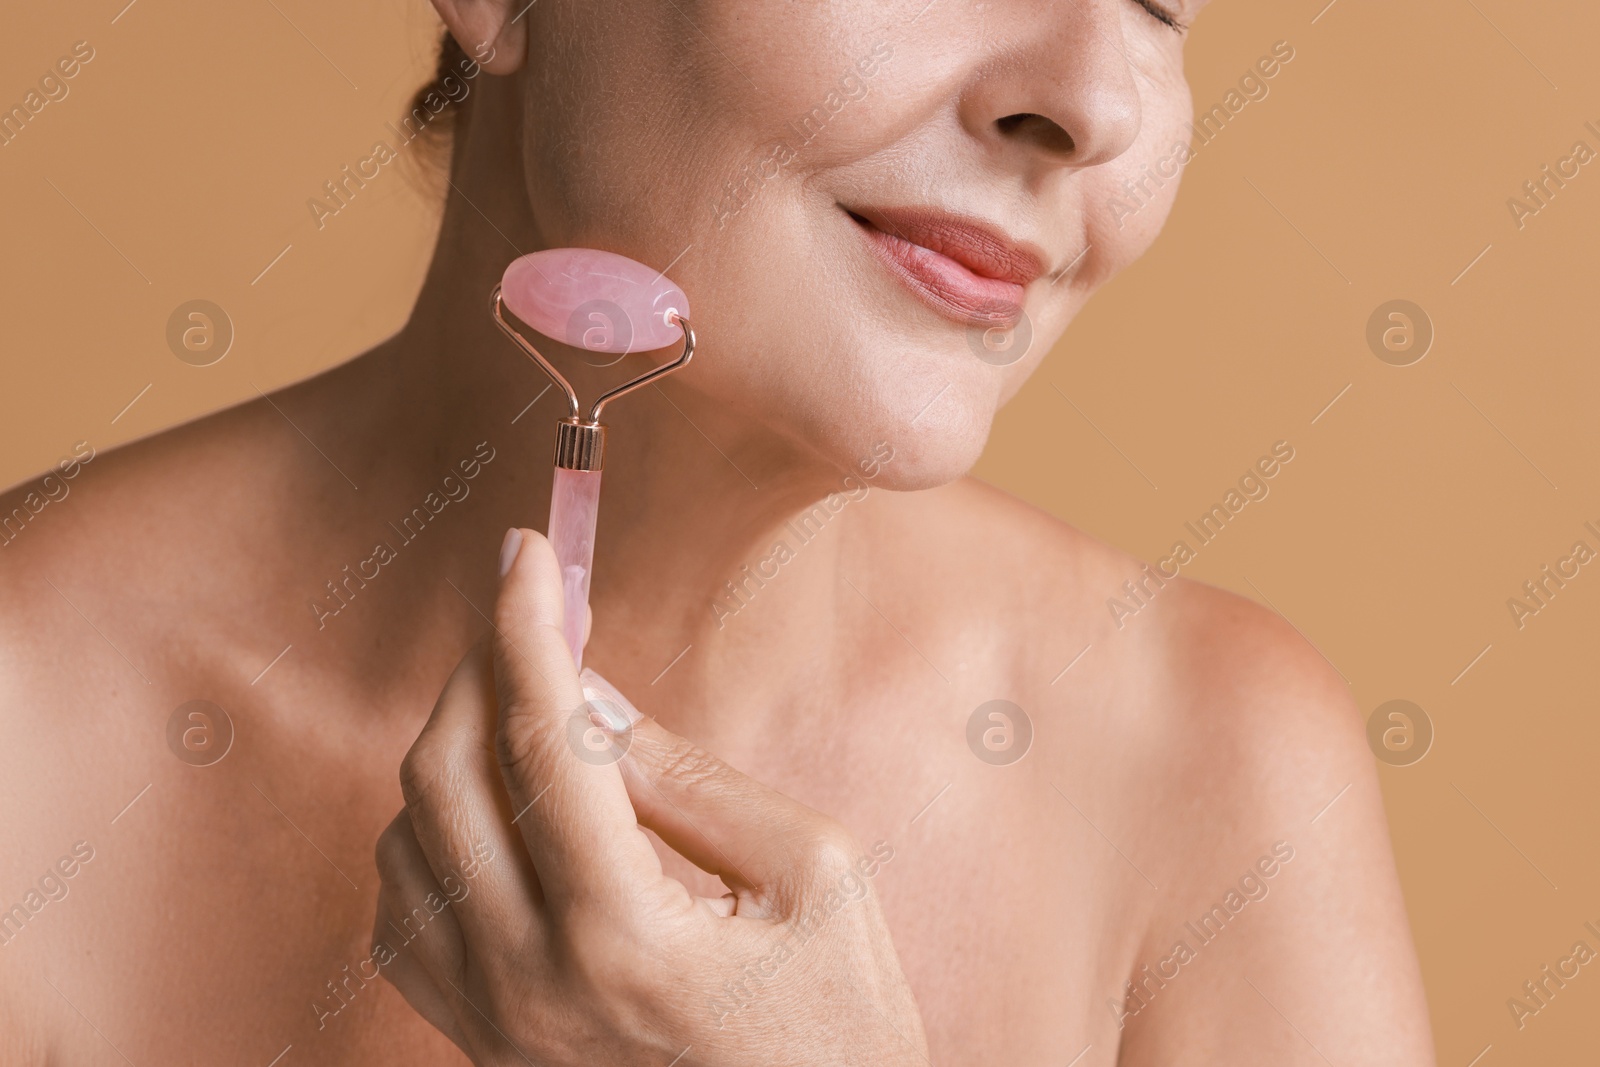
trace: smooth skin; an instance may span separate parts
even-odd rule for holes
[[[1432,1063],[1426,1005],[1361,721],[1338,675],[1286,622],[1243,600],[1180,578],[1119,629],[1104,605],[1143,564],[965,476],[993,420],[1091,293],[1153,241],[1176,188],[1119,227],[1102,204],[1180,136],[1190,108],[1178,33],[1132,0],[843,0],[832,4],[437,0],[446,24],[486,71],[473,80],[436,254],[408,326],[375,350],[303,384],[95,458],[0,556],[0,908],[23,900],[80,840],[94,852],[0,949],[0,1063],[353,1063],[540,1063],[746,1063],[1407,1064]],[[542,539],[555,401],[485,316],[485,294],[515,254],[569,245],[607,248],[664,269],[690,294],[702,348],[688,370],[614,408],[586,660],[649,716],[618,763],[585,763],[566,740],[577,693],[550,634],[552,586]],[[928,207],[982,218],[1039,254],[1048,270],[1026,293],[1034,347],[1007,368],[974,358],[968,329],[920,301],[871,254],[843,206]],[[882,42],[893,58],[736,212],[719,214],[725,190]],[[201,698],[227,709],[237,736],[214,766],[184,764],[166,742],[173,710]],[[967,746],[974,709],[1001,698],[1026,711],[1034,737],[1022,760],[996,767]],[[850,901],[769,978],[766,946],[840,883]],[[886,446],[866,496],[836,506],[801,545],[787,527]],[[396,555],[332,614],[328,589],[384,540]],[[788,538],[793,556],[731,612],[726,590]],[[585,397],[626,373],[552,346]],[[464,485],[413,540],[395,531],[450,475]],[[507,528],[530,530],[502,587],[495,562]],[[725,991],[755,965],[764,977],[730,1014]],[[388,924],[403,943],[389,963],[373,959]],[[1192,930],[1220,906],[1220,936]]]

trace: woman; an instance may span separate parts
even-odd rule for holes
[[[443,58],[458,107],[445,220],[428,278],[407,328],[369,354],[304,384],[94,460],[49,537],[17,538],[5,556],[6,848],[21,913],[5,930],[4,1062],[445,1063],[515,1064],[1430,1063],[1425,1005],[1363,731],[1337,675],[1283,621],[1229,594],[1167,577],[967,478],[992,421],[1091,292],[1149,246],[1174,194],[1120,219],[1101,208],[1181,135],[1190,110],[1180,48],[1199,4],[1127,0],[791,4],[434,0],[456,44]],[[690,368],[614,407],[586,661],[650,719],[620,719],[623,696],[591,704],[560,638],[560,587],[542,527],[555,399],[486,316],[486,294],[512,257],[543,247],[607,248],[666,271],[690,295],[701,349]],[[585,397],[625,374],[551,345]],[[1109,619],[1104,604],[1131,581],[1145,592],[1136,618]]]

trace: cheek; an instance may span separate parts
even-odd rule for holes
[[[1154,87],[1141,101],[1142,125],[1137,139],[1122,156],[1092,170],[1078,173],[1073,180],[1079,184],[1074,204],[1068,210],[1080,213],[1084,245],[1089,249],[1081,266],[1052,284],[1043,279],[1044,291],[1030,311],[1034,335],[1028,355],[1006,370],[998,403],[1007,403],[1048,354],[1082,306],[1097,289],[1138,258],[1151,246],[1167,219],[1177,194],[1190,140],[1191,96],[1176,61],[1169,73],[1149,79]]]
[[[1190,146],[1191,97],[1179,71],[1162,79],[1142,100],[1143,120],[1138,138],[1124,155],[1083,176],[1085,225],[1090,242],[1103,253],[1099,271],[1106,277],[1137,259],[1151,244],[1167,218],[1177,194]]]
[[[631,3],[628,19],[617,19],[613,4],[533,4],[529,10],[529,56],[520,85],[521,152],[529,203],[542,240],[550,246],[615,247],[620,234],[627,237],[631,256],[645,261],[660,251],[662,267],[704,228],[710,210],[690,211],[703,203],[728,142],[722,116],[737,113],[739,105],[707,74],[709,45],[671,4]]]
[[[771,199],[815,170],[882,143],[871,119],[884,103],[885,87],[901,57],[892,42],[905,14],[883,0],[843,0],[827,4],[751,4],[746,0],[641,2],[620,22],[609,5],[551,4],[534,6],[524,107],[523,141],[530,196],[542,231],[555,242],[579,245],[619,233],[639,234],[655,228],[684,235],[678,246],[721,233],[730,214],[743,218],[751,201]]]
[[[821,108],[837,112],[843,100],[869,95],[884,69],[908,44],[906,9],[919,0],[833,0],[827,3],[752,3],[748,0],[720,0],[694,5],[695,20],[704,33],[685,43],[704,59],[697,87],[736,104],[729,114],[730,125],[771,134]],[[669,0],[673,7],[684,0]]]
[[[751,330],[748,315],[707,313],[708,335],[715,329],[720,342],[686,372],[683,380],[717,407],[789,440],[799,452],[839,470],[855,470],[880,441],[892,444],[896,457],[872,484],[895,489],[921,489],[943,484],[966,473],[982,451],[1007,376],[1015,368],[987,366],[964,349],[908,344],[903,323],[817,314],[779,307],[762,316],[763,326]],[[789,323],[797,328],[774,341],[773,327]],[[790,280],[781,278],[770,283],[781,290]]]

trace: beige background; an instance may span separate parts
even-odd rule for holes
[[[1486,0],[1217,0],[1189,44],[1196,106],[1209,109],[1274,41],[1289,40],[1297,56],[1188,168],[1176,212],[1157,248],[1095,300],[1000,420],[977,473],[1105,539],[1154,560],[1276,440],[1291,441],[1298,455],[1188,572],[1273,605],[1344,673],[1365,712],[1398,697],[1425,708],[1437,738],[1420,763],[1381,769],[1398,856],[1429,992],[1443,1065],[1570,1063],[1599,1036],[1600,964],[1590,965],[1519,1032],[1505,1002],[1562,955],[1600,918],[1594,643],[1600,632],[1600,566],[1590,565],[1519,632],[1505,601],[1580,538],[1600,550],[1600,476],[1596,476],[1595,241],[1600,224],[1600,163],[1589,165],[1519,232],[1505,202],[1581,138],[1600,151],[1600,76],[1593,61],[1600,15],[1593,5]],[[12,4],[0,42],[0,105],[9,108],[79,39],[97,54],[0,156],[5,275],[0,297],[5,387],[0,397],[0,484],[12,484],[53,463],[82,439],[104,449],[311,374],[356,354],[400,325],[423,270],[436,216],[416,172],[390,167],[319,233],[304,203],[341,167],[363,157],[430,65],[432,17],[419,0],[251,0],[231,5],[95,0],[75,5]],[[201,369],[176,360],[164,341],[168,314],[195,297],[222,304],[238,331],[227,358]],[[1369,314],[1394,297],[1420,303],[1438,330],[1427,358],[1407,368],[1380,363],[1363,340]]]

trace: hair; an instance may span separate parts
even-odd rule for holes
[[[471,98],[470,94],[459,101],[452,100],[444,84],[446,78],[461,80],[463,72],[472,63],[465,51],[448,30],[444,30],[440,38],[433,77],[413,94],[409,102],[407,116],[420,111],[425,114],[432,110],[427,103],[429,99],[446,101],[443,109],[422,128],[416,144],[418,152],[427,169],[436,172],[449,173],[455,133],[466,117],[464,113]]]

